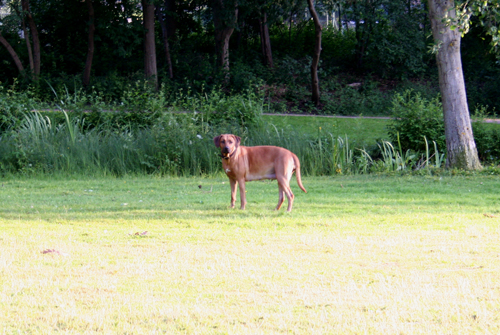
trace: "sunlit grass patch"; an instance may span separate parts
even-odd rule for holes
[[[353,333],[402,333],[417,334],[440,333],[498,333],[500,323],[500,289],[497,278],[500,270],[500,210],[497,192],[500,180],[488,177],[390,177],[359,176],[304,178],[307,195],[292,182],[296,197],[293,213],[273,211],[278,198],[276,182],[253,182],[247,184],[248,210],[229,209],[229,186],[225,178],[164,178],[150,177],[54,179],[44,178],[6,179],[0,189],[2,208],[0,215],[0,322],[4,333],[155,333]]]

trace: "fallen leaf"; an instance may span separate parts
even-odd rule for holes
[[[68,254],[61,252],[55,249],[46,249],[41,252],[43,254],[55,254],[63,256],[68,256]]]
[[[148,231],[143,231],[145,232],[135,232],[134,234],[130,234],[128,235],[135,236],[146,236],[148,233]]]

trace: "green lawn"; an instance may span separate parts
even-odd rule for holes
[[[386,127],[390,120],[388,119],[362,118],[344,118],[332,117],[310,116],[287,116],[263,115],[265,121],[275,125],[278,128],[290,129],[295,130],[301,133],[314,134],[318,133],[320,126],[322,132],[328,132],[336,136],[347,137],[352,142],[358,143],[361,147],[365,145],[373,145],[378,140],[382,139],[387,140],[388,138]]]
[[[0,182],[0,329],[3,334],[101,333],[166,334],[360,334],[479,334],[500,332],[500,202],[498,177],[387,177],[371,176],[303,178],[308,194],[301,192],[293,180],[292,185],[296,198],[293,213],[272,211],[277,201],[276,182],[253,182],[247,184],[248,210],[229,209],[229,186],[226,178],[166,178],[146,177],[104,178],[9,178]]]

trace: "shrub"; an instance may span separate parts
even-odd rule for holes
[[[218,126],[228,124],[250,127],[257,126],[262,122],[261,118],[264,108],[264,98],[260,92],[253,89],[249,89],[244,92],[231,95],[226,94],[221,88],[217,88],[207,93],[203,92],[202,93],[193,95],[188,91],[187,94],[179,93],[175,102],[174,109],[185,111],[194,112],[198,121],[213,126]]]
[[[18,90],[17,84],[16,80],[13,85],[6,89],[0,84],[0,133],[10,128],[14,128],[20,125],[23,117],[23,113],[28,112],[36,108],[43,107],[40,101],[36,99],[32,90]]]
[[[326,81],[325,88],[333,92],[327,95],[323,95],[321,99],[324,104],[322,114],[343,115],[387,115],[390,106],[388,100],[387,93],[381,92],[378,88],[378,83],[373,81],[368,80],[362,84],[359,88]]]
[[[472,124],[474,137],[480,160],[484,163],[493,163],[498,164],[500,161],[500,129],[494,125],[493,127],[485,122],[485,118],[488,116],[487,112],[488,106],[477,106],[473,117],[474,121]]]
[[[402,94],[395,94],[393,101],[392,114],[394,118],[388,126],[388,133],[392,142],[397,143],[398,134],[401,145],[405,150],[409,149],[421,153],[425,153],[432,140],[436,142],[439,152],[446,152],[446,147],[442,107],[438,97],[432,100],[428,100],[422,97],[420,93],[415,93],[411,90],[407,90]],[[480,160],[487,163],[496,163],[500,162],[500,129],[488,126],[484,121],[487,116],[487,107],[483,106],[478,106],[474,109],[472,125],[474,137]]]
[[[409,149],[421,153],[426,153],[426,138],[428,142],[436,141],[438,148],[441,153],[446,147],[442,107],[439,96],[431,100],[424,99],[420,93],[416,93],[412,90],[407,90],[401,94],[397,93],[393,96],[391,112],[393,118],[388,127],[388,134],[391,142],[398,143],[398,136],[401,147],[405,150]]]

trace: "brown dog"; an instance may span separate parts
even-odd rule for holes
[[[267,179],[276,179],[279,187],[279,201],[276,210],[280,209],[284,201],[284,195],[286,194],[288,201],[288,211],[292,211],[294,196],[289,183],[293,173],[295,170],[298,185],[303,191],[307,193],[306,189],[302,186],[300,171],[300,164],[299,160],[295,154],[288,150],[280,147],[272,146],[262,146],[246,147],[240,145],[240,137],[230,134],[224,134],[213,138],[215,145],[221,149],[222,165],[224,170],[230,181],[231,193],[231,207],[234,208],[235,204],[237,190],[236,186],[238,183],[240,191],[241,209],[245,209],[246,204],[245,183],[247,181]]]

